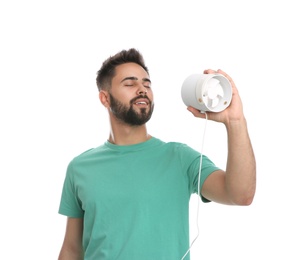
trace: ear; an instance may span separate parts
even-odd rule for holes
[[[109,93],[107,91],[101,90],[100,89],[99,95],[99,99],[103,105],[107,108],[111,107],[110,106],[110,102]]]

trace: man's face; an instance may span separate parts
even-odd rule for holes
[[[121,121],[130,125],[136,125],[136,126],[145,124],[151,117],[154,107],[153,98],[153,94],[151,88],[151,84],[148,73],[140,66],[134,63],[126,63],[116,67],[116,76],[112,80],[112,87],[109,92],[110,98],[110,109],[114,116]]]

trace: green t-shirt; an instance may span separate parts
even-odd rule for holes
[[[147,141],[139,144],[124,146],[119,146],[108,142],[96,148],[89,150],[74,158],[68,166],[59,209],[59,213],[70,217],[84,218],[83,246],[85,253],[85,260],[176,260],[180,260],[189,247],[189,201],[191,194],[197,192],[198,176],[200,161],[200,153],[184,144],[172,142],[166,143],[153,137]],[[203,154],[202,159],[201,186],[210,173],[219,169]],[[204,197],[202,201],[208,201]]]

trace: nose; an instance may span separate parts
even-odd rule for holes
[[[141,90],[137,93],[140,95],[146,95],[147,94],[147,90],[143,90],[145,91]]]
[[[148,93],[147,88],[146,88],[143,86],[142,86],[138,89],[137,93],[140,95],[146,95]]]

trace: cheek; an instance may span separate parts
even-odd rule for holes
[[[120,90],[122,91],[119,91],[111,92],[111,95],[120,102],[124,103],[125,104],[129,103],[130,100],[134,97],[136,96],[130,92],[132,91]]]
[[[154,95],[152,91],[149,91],[147,94],[147,95],[152,102],[154,102]]]

